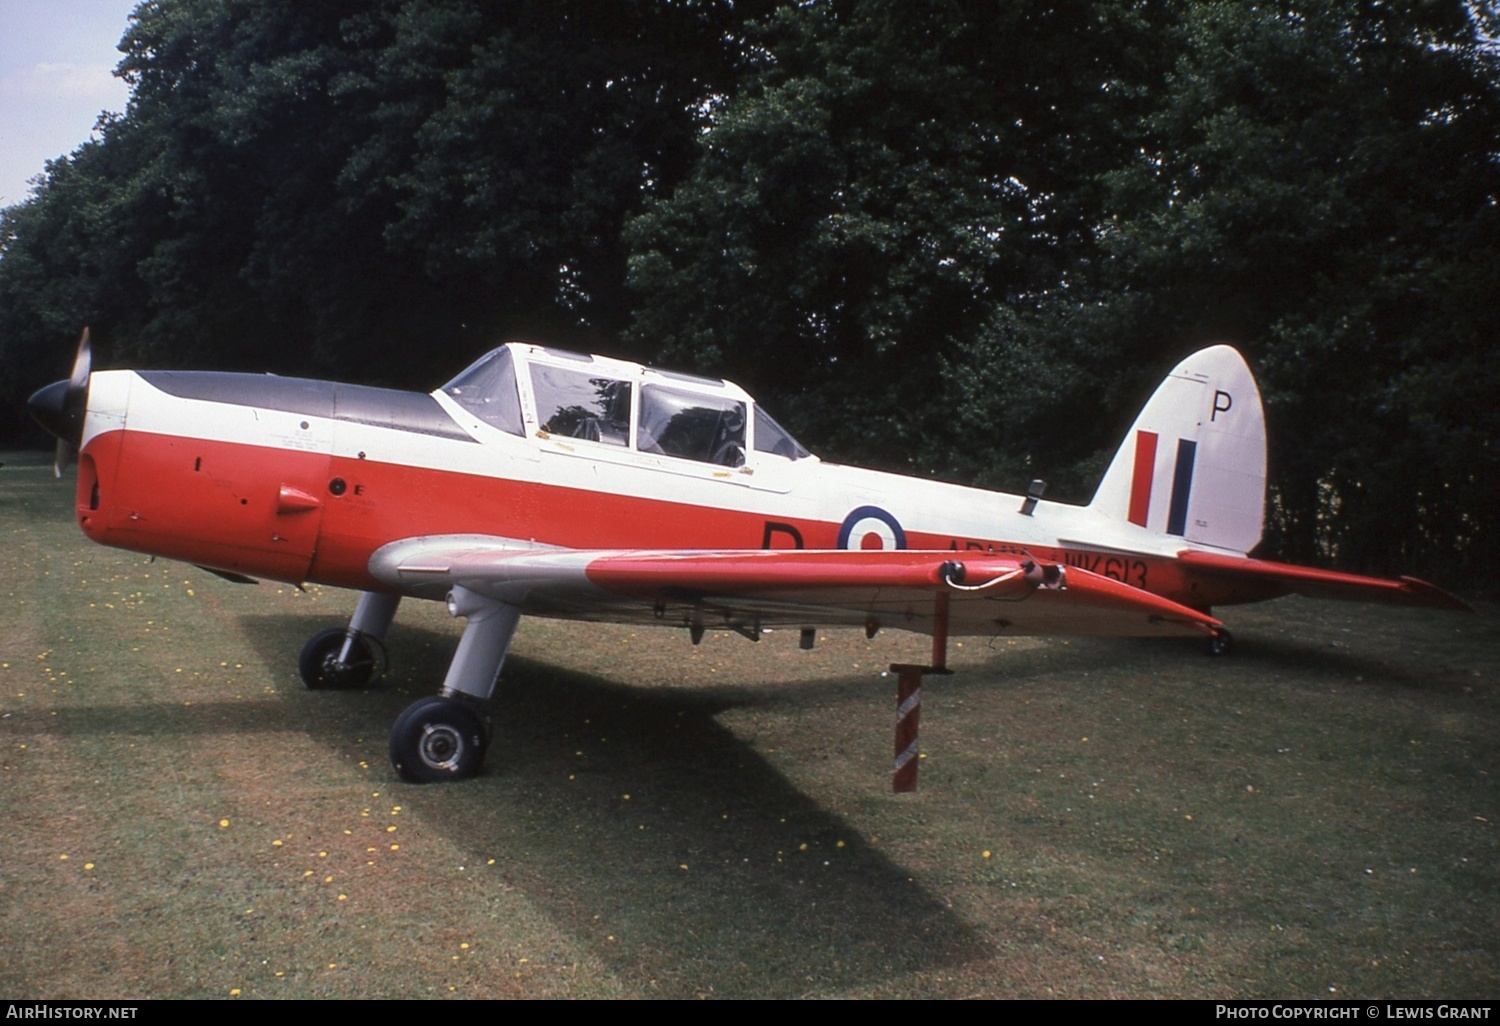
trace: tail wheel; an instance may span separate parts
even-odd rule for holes
[[[396,720],[390,736],[390,755],[393,766],[405,780],[418,784],[462,779],[476,774],[482,766],[487,744],[484,722],[477,713],[459,700],[441,696],[431,696],[414,702]]]
[[[1233,647],[1233,639],[1231,634],[1227,629],[1219,628],[1212,631],[1207,641],[1206,652],[1211,657],[1222,657],[1231,654]]]

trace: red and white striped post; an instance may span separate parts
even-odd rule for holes
[[[915,664],[892,664],[890,670],[898,675],[897,718],[895,735],[893,777],[892,786],[895,793],[916,792],[920,757],[919,728],[921,705],[922,677],[930,673],[947,674],[946,664],[949,618],[949,594],[940,591],[934,598],[932,664],[927,666]]]
[[[895,734],[895,753],[893,775],[893,793],[908,793],[917,791],[918,768],[920,755],[919,730],[922,678],[928,667],[910,664],[892,664],[891,671],[898,673],[897,720]]]

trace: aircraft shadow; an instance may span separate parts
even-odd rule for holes
[[[789,997],[830,988],[843,991],[988,956],[978,933],[834,813],[794,787],[763,756],[715,719],[720,712],[759,701],[750,688],[659,689],[631,687],[512,656],[492,705],[495,727],[485,774],[461,784],[420,788],[427,825],[484,864],[492,858],[504,876],[610,967],[661,996]],[[407,652],[433,651],[411,688],[398,668],[391,688],[374,688],[343,708],[378,738],[412,698],[435,689],[455,637],[396,624],[389,641],[399,665]],[[293,616],[244,617],[245,634],[271,665],[285,663],[321,621]],[[289,711],[259,713],[262,728],[293,719],[316,739],[319,724]]]

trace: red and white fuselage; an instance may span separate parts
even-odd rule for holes
[[[1292,590],[1284,577],[1231,572],[1259,536],[1264,487],[1264,434],[1258,394],[1241,358],[1226,346],[1204,351],[1174,370],[1127,438],[1091,506],[1081,507],[831,464],[806,454],[735,385],[512,342],[442,389],[427,395],[263,375],[113,371],[92,374],[81,446],[76,512],[85,534],[98,542],[253,576],[377,591],[393,585],[371,574],[371,557],[385,546],[419,537],[475,535],[536,547],[599,550],[903,549],[1013,555],[1076,566],[1196,609],[1269,597]],[[716,454],[704,423],[733,429]],[[581,379],[594,391],[567,390]],[[672,433],[676,448],[651,432]]]

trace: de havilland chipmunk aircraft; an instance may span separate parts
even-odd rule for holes
[[[76,517],[85,534],[97,542],[193,563],[235,581],[317,582],[363,592],[348,626],[315,633],[300,654],[300,675],[311,689],[366,685],[383,665],[382,641],[403,596],[442,600],[466,624],[440,693],[409,705],[393,726],[389,750],[396,769],[410,781],[440,781],[475,774],[484,759],[489,727],[477,706],[491,696],[520,615],[674,625],[698,642],[706,630],[732,630],[755,640],[766,628],[797,628],[809,648],[820,625],[908,629],[933,636],[931,665],[898,667],[897,790],[915,786],[914,713],[922,674],[944,671],[949,636],[1199,634],[1217,654],[1230,638],[1210,608],[1292,594],[1462,609],[1464,603],[1415,579],[1381,580],[1248,558],[1261,536],[1266,480],[1265,426],[1258,388],[1240,353],[1223,344],[1194,353],[1173,369],[1142,409],[1087,507],[1044,501],[1040,480],[1023,497],[823,463],[809,452],[733,383],[515,341],[496,348],[431,394],[265,375],[167,371],[92,371],[86,331],[70,379],[40,389],[29,401],[34,416],[59,438],[58,469],[77,455]]]

